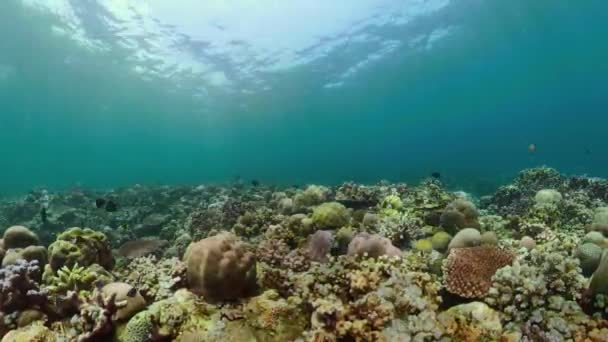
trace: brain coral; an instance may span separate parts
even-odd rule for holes
[[[233,234],[229,233],[222,233],[190,244],[184,256],[187,270],[187,277],[189,288],[195,293],[203,296],[206,300],[214,302],[237,299],[252,294],[256,286],[255,257],[248,247]]]
[[[479,298],[485,296],[488,292],[492,284],[491,279],[497,270],[512,263],[515,256],[511,251],[492,246],[480,246],[475,247],[452,249],[444,265],[445,285],[449,292],[453,293],[466,298]]]
[[[3,237],[3,244],[5,249],[18,248],[23,248],[34,245],[39,245],[40,243],[37,235],[24,226],[12,226],[5,231]]]

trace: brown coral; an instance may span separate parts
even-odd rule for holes
[[[481,228],[478,219],[479,214],[474,204],[464,199],[457,199],[446,206],[441,216],[440,220],[443,227],[454,232],[464,228]]]
[[[447,290],[452,293],[467,298],[480,298],[485,296],[488,292],[491,286],[491,278],[497,270],[512,263],[515,256],[511,251],[493,246],[479,246],[464,248],[452,249],[444,265],[445,283]]]
[[[229,233],[220,233],[220,234],[204,239],[190,245],[184,256],[187,269],[187,276],[189,287],[194,293],[201,295],[207,300],[213,302],[238,299],[250,295],[256,287],[255,257],[248,247],[233,234]]]
[[[39,239],[37,235],[27,228],[23,226],[12,226],[5,231],[3,237],[3,244],[5,249],[18,248],[23,248],[34,245],[39,245],[40,243]]]
[[[362,255],[367,254],[367,256],[374,258],[384,255],[391,256],[401,256],[401,252],[397,247],[393,246],[391,241],[389,239],[376,234],[371,235],[364,232],[356,235],[350,243],[348,247],[347,255]]]

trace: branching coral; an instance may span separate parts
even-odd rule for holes
[[[297,275],[295,284],[296,294],[312,311],[312,326],[310,334],[314,340],[338,340],[343,339],[366,340],[380,340],[383,335],[383,331],[392,318],[399,316],[403,319],[415,319],[422,311],[435,309],[439,301],[437,294],[439,284],[430,275],[410,272],[402,262],[384,257],[377,259],[366,259],[345,256],[339,257],[328,264],[315,264],[308,272]]]
[[[46,283],[45,289],[49,291],[52,294],[67,294],[68,291],[73,291],[78,293],[91,291],[97,287],[113,281],[113,276],[99,265],[95,264],[85,267],[80,266],[76,264],[72,267],[65,266],[61,268],[54,274],[51,272],[45,272],[44,282]]]
[[[144,298],[149,302],[157,301],[171,297],[174,291],[186,285],[186,268],[184,263],[176,258],[163,259],[159,260],[153,256],[134,258],[120,273],[125,281],[137,288]]]
[[[560,250],[556,245],[563,244],[562,240],[544,245],[547,250],[538,248],[521,254],[512,266],[507,266],[498,270],[492,279],[492,286],[485,300],[489,305],[503,312],[506,320],[514,322],[525,322],[538,310],[551,308],[552,297],[558,297],[568,301],[575,301],[580,298],[581,292],[585,284],[585,280],[581,273],[578,261],[572,254],[571,250]]]
[[[15,264],[0,268],[0,312],[9,313],[27,308],[45,307],[47,298],[46,291],[40,289],[38,282],[41,276],[41,272],[37,260],[30,261],[19,260]]]

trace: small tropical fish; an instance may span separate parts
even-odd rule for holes
[[[105,206],[105,210],[108,212],[113,212],[117,211],[117,204],[114,202],[110,200],[108,200]]]
[[[100,209],[104,209],[108,212],[113,212],[117,211],[117,204],[111,200],[107,200],[102,198],[98,198],[95,202],[96,207]]]
[[[532,143],[528,145],[528,151],[530,154],[534,154],[536,152],[537,148],[536,144]]]
[[[97,208],[101,208],[105,207],[106,201],[105,199],[101,198],[97,198],[95,202],[95,204]]]
[[[251,185],[255,187],[257,187],[261,184],[260,183],[259,181],[254,179],[255,180],[251,180]]]
[[[43,207],[40,212],[41,219],[43,223],[47,223],[47,212],[45,207]]]
[[[441,174],[440,173],[435,171],[436,172],[432,172],[431,175],[432,178],[439,179],[441,178]]]
[[[357,200],[346,199],[342,200],[337,200],[335,201],[343,205],[348,208],[357,210],[362,209],[366,209],[374,206],[378,204],[374,201],[368,200]]]

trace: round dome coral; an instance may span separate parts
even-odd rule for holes
[[[222,233],[190,244],[184,256],[187,269],[187,277],[190,290],[195,293],[202,296],[208,301],[212,302],[233,300],[251,295],[256,288],[255,257],[248,247],[233,234],[229,233]]]

